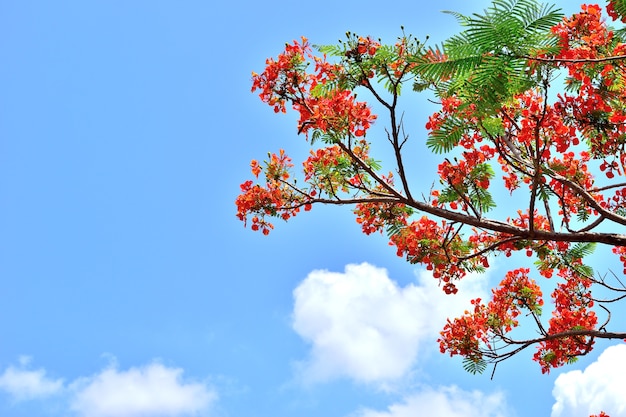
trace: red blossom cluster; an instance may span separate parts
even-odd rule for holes
[[[405,205],[394,203],[378,203],[365,202],[361,203],[357,203],[354,211],[357,223],[361,225],[363,233],[368,235],[377,232],[382,233],[385,228],[392,224],[405,226],[411,212]]]
[[[409,262],[422,264],[427,270],[432,271],[433,277],[443,283],[443,289],[446,294],[455,294],[459,291],[454,283],[466,276],[468,271],[489,267],[487,256],[468,256],[475,247],[472,243],[480,241],[480,239],[465,241],[456,232],[455,226],[443,220],[439,223],[423,215],[420,219],[409,222],[397,233],[391,236],[390,244],[396,246],[397,255],[406,258]],[[476,236],[481,237],[486,235],[476,232]]]
[[[593,305],[590,288],[592,282],[589,278],[576,273],[572,268],[561,268],[557,274],[561,279],[551,296],[555,306],[549,324],[548,335],[566,334],[580,330],[592,330],[596,328],[597,320],[595,313],[590,309]],[[539,344],[534,359],[541,365],[542,373],[547,373],[552,368],[558,367],[570,362],[572,358],[590,351],[594,342],[592,338],[581,335],[572,334],[571,336],[547,339]],[[580,259],[574,262],[581,263]]]
[[[265,71],[261,74],[253,73],[253,82],[252,91],[261,90],[259,96],[262,101],[274,107],[275,112],[286,112],[285,102],[291,102],[294,109],[300,113],[299,133],[307,133],[312,129],[344,135],[363,136],[372,123],[376,119],[365,102],[357,102],[353,93],[349,90],[333,89],[325,94],[320,94],[317,89],[343,74],[343,67],[327,62],[324,57],[314,56],[308,41],[303,37],[301,42],[296,41],[286,45],[284,53],[279,54],[278,59],[267,59]],[[369,40],[363,40],[363,53],[375,52],[377,46]],[[314,72],[307,72],[307,67],[312,61],[315,65]]]
[[[503,174],[504,185],[512,194],[523,182],[534,194],[545,189],[557,197],[559,215],[564,225],[569,226],[574,216],[597,216],[600,209],[615,211],[626,205],[626,189],[617,188],[612,197],[607,197],[605,190],[598,185],[587,164],[593,159],[600,159],[599,170],[605,172],[608,179],[625,174],[624,138],[626,134],[624,89],[614,87],[625,83],[623,70],[608,62],[594,62],[604,57],[626,55],[626,45],[613,42],[613,33],[605,26],[599,6],[585,5],[580,13],[565,19],[552,30],[559,40],[561,52],[553,58],[556,66],[566,69],[573,93],[559,94],[554,105],[547,103],[544,92],[533,88],[516,96],[498,111],[501,134],[493,134],[483,128],[484,121],[477,120],[472,103],[464,105],[457,96],[442,97],[440,110],[431,116],[426,125],[431,135],[437,135],[441,128],[450,126],[461,131],[457,145],[462,151],[454,162],[447,159],[439,165],[438,172],[443,190],[432,190],[432,204],[471,214],[473,208],[468,196],[472,187],[488,189],[490,184],[488,175],[476,178],[472,174],[475,169],[496,156]],[[509,257],[514,251],[525,250],[528,256],[537,256],[539,273],[547,278],[557,275],[560,281],[552,295],[554,310],[549,326],[534,358],[545,372],[591,350],[594,340],[581,334],[561,337],[554,336],[573,331],[596,329],[597,321],[590,292],[591,280],[578,272],[575,264],[581,260],[569,260],[570,265],[563,265],[563,255],[570,247],[569,242],[521,240],[507,234],[487,233],[474,229],[464,249],[479,255],[487,248],[495,248]],[[506,278],[487,305],[474,301],[474,311],[447,323],[440,340],[441,350],[475,359],[492,348],[495,340],[506,343],[508,332],[517,325],[518,299]],[[518,217],[507,219],[508,223],[525,230],[550,231],[556,227],[548,215],[542,215],[536,210],[518,211]],[[439,231],[439,252],[451,256],[450,239],[444,238],[442,230],[431,225],[430,229]],[[620,256],[626,268],[626,249],[617,246],[613,251]],[[526,278],[527,270],[514,270],[513,276]],[[416,230],[415,242],[426,231]],[[487,135],[492,145],[480,145]],[[591,146],[580,147],[582,137]],[[527,286],[534,289],[540,297],[539,286]]]
[[[271,58],[266,61],[266,68],[261,74],[253,73],[252,91],[261,90],[259,96],[262,101],[273,107],[275,112],[286,112],[286,104],[291,103],[293,109],[299,112],[298,132],[308,135],[311,130],[337,137],[363,137],[376,118],[365,102],[358,102],[355,95],[348,89],[332,88],[323,92],[324,86],[345,75],[345,69],[341,65],[328,63],[325,58],[314,55],[306,38],[302,40],[287,44],[284,51],[275,59]],[[321,190],[331,195],[341,190],[346,191],[349,184],[357,186],[362,182],[363,174],[346,168],[345,164],[350,158],[338,145],[316,150],[303,164],[306,180],[311,182],[310,190],[301,190],[288,183],[290,175],[288,169],[293,165],[282,149],[279,156],[274,154],[264,168],[256,161],[251,162],[252,172],[257,178],[264,169],[267,181],[265,186],[253,185],[253,181],[246,181],[241,186],[242,194],[237,198],[238,216],[243,222],[252,215],[252,229],[268,234],[274,226],[266,220],[266,216],[280,217],[285,220],[297,214],[301,206],[308,211],[312,202]],[[355,54],[375,54],[380,44],[369,38],[360,38]],[[351,156],[367,161],[368,144],[362,140],[358,145],[350,146]],[[308,72],[308,66],[314,62],[314,72]],[[353,175],[347,180],[343,177],[349,170]]]
[[[286,181],[290,178],[289,170],[293,165],[290,159],[281,148],[279,154],[271,154],[265,168],[266,183],[264,187],[249,180],[240,185],[242,194],[236,198],[237,212],[237,217],[245,223],[251,212],[255,213],[251,219],[252,223],[251,229],[255,231],[259,230],[266,235],[273,229],[273,224],[266,220],[266,216],[280,216],[284,221],[297,214],[302,206],[307,211],[311,209],[311,205],[307,198],[294,190]],[[260,164],[255,159],[251,163],[251,171],[257,178],[262,171]]]
[[[380,43],[374,40],[370,37],[359,37],[357,45],[355,49],[346,52],[347,55],[353,54],[353,58],[355,53],[361,56],[365,55],[374,56],[379,47],[381,46]]]
[[[442,353],[448,352],[451,356],[460,355],[475,360],[479,360],[483,358],[482,344],[489,350],[495,350],[497,341],[502,341],[511,330],[519,325],[518,317],[524,309],[535,314],[540,314],[543,303],[541,290],[535,281],[528,277],[530,270],[526,267],[507,272],[505,277],[496,289],[492,290],[492,300],[485,305],[480,298],[471,301],[474,308],[472,312],[466,311],[463,316],[452,320],[448,319],[439,339],[440,349]]]
[[[619,20],[623,23],[626,23],[626,16],[620,15],[616,9],[615,6],[615,0],[611,1],[609,1],[606,7],[607,14],[611,17],[612,20],[617,21],[615,20]]]
[[[369,146],[366,141],[360,140],[357,145],[353,146],[349,151],[349,153],[338,145],[334,145],[310,151],[310,155],[303,163],[303,171],[305,180],[309,185],[311,190],[310,195],[315,197],[320,191],[330,196],[336,195],[339,192],[348,192],[351,187],[357,189],[364,186],[367,181],[366,176],[363,172],[355,168],[351,161],[351,158],[358,158],[363,161],[369,160]]]
[[[561,51],[555,58],[562,61],[560,65],[568,70],[570,84],[578,82],[577,95],[560,95],[557,105],[564,120],[571,120],[573,124],[590,143],[590,150],[593,157],[602,157],[604,161],[600,168],[609,179],[623,174],[626,160],[624,153],[624,137],[626,133],[626,112],[623,104],[626,99],[623,68],[615,64],[616,60],[603,60],[604,57],[626,57],[626,44],[615,41],[613,31],[609,30],[602,16],[601,8],[596,5],[582,5],[582,11],[563,21],[553,29],[559,40]],[[611,16],[617,17],[610,1],[607,10]]]
[[[609,30],[603,20],[601,7],[597,5],[590,5],[582,4],[581,11],[568,18],[564,18],[562,22],[554,27],[551,31],[558,37],[560,48],[560,52],[557,58],[564,59],[594,59],[602,56],[606,56],[606,46],[610,44],[613,36],[613,32]],[[570,67],[570,74],[585,66],[584,61]]]

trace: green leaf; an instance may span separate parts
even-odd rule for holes
[[[367,162],[368,166],[375,171],[379,171],[382,167],[381,162],[373,159],[368,159]]]
[[[431,131],[427,139],[426,144],[427,146],[432,152],[440,154],[445,152],[449,152],[457,146],[464,133],[466,133],[468,129],[465,121],[450,115],[444,122],[439,129]]]
[[[568,260],[577,259],[581,259],[586,256],[590,255],[594,252],[597,245],[595,242],[582,242],[580,243],[576,243],[573,247],[569,249],[566,256]]]
[[[345,56],[346,49],[343,43],[342,43],[338,45],[313,45],[313,47],[317,49],[320,52],[327,55],[332,56]]]
[[[577,220],[581,222],[585,222],[590,218],[590,214],[589,213],[586,209],[581,207],[578,211],[577,214]]]
[[[430,81],[439,88],[439,95],[447,96],[456,95],[466,103],[475,103],[482,114],[490,114],[510,97],[537,84],[538,80],[533,78],[527,70],[527,58],[547,49],[554,48],[556,44],[555,37],[550,33],[550,28],[561,20],[561,14],[552,6],[544,5],[532,0],[494,0],[492,4],[484,13],[465,16],[459,13],[450,12],[465,29],[461,33],[450,38],[440,46],[431,47],[431,52],[445,55],[447,59],[442,62],[430,62],[426,59],[418,63],[415,70],[416,74],[425,81]]]
[[[487,366],[486,362],[483,358],[469,357],[465,357],[463,360],[463,366],[464,370],[475,375],[476,374],[482,374],[485,370]]]
[[[386,230],[387,232],[388,237],[390,238],[397,235],[401,233],[405,226],[401,224],[394,224],[396,223],[389,225]]]
[[[483,213],[487,212],[497,206],[491,194],[488,190],[482,188],[474,187],[470,193],[470,200],[475,207],[476,207]]]
[[[546,363],[550,363],[551,362],[556,358],[556,354],[552,351],[548,351],[550,352],[545,353],[542,358]]]

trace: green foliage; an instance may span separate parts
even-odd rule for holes
[[[534,263],[541,269],[548,269],[568,268],[580,275],[586,277],[593,277],[594,272],[592,267],[588,265],[575,262],[593,253],[596,247],[596,242],[583,242],[575,244],[565,252],[550,252],[551,256],[550,261],[546,262],[540,259]]]
[[[546,363],[550,363],[556,359],[556,354],[552,351],[548,351],[550,352],[547,352],[543,355],[542,360],[543,361]]]
[[[340,142],[340,138],[332,132],[324,132],[318,129],[314,129],[311,135],[311,144],[313,144],[320,139],[324,144],[334,144]]]
[[[446,96],[455,94],[466,103],[474,103],[479,106],[478,111],[487,114],[497,108],[510,97],[535,85],[537,81],[529,70],[527,57],[536,55],[541,52],[554,51],[556,43],[549,29],[561,20],[562,15],[553,6],[540,4],[532,0],[494,0],[493,4],[481,15],[464,16],[458,13],[447,12],[455,17],[465,30],[444,42],[441,47],[436,46],[430,49],[435,54],[445,54],[446,59],[441,62],[423,62],[418,65],[416,71],[422,78],[431,80],[437,84],[438,94]],[[445,83],[437,81],[448,79]]]
[[[527,308],[538,316],[542,316],[542,308],[537,302],[531,303],[529,302],[535,299],[535,293],[533,289],[527,287],[523,287],[520,291],[520,295],[524,301],[524,304]]]
[[[505,132],[503,125],[502,118],[490,118],[482,120],[480,128],[485,132],[486,136],[491,137],[496,137],[504,134]]]
[[[421,59],[424,52],[424,47],[423,43],[411,35],[404,35],[398,39],[398,44],[403,44],[402,55],[398,46],[382,44],[378,47],[373,55],[366,53],[358,53],[358,47],[365,40],[350,32],[346,32],[346,40],[340,40],[338,45],[315,45],[316,49],[330,57],[338,58],[341,65],[345,71],[337,78],[315,88],[313,92],[314,95],[323,95],[335,89],[352,90],[362,85],[365,80],[374,72],[376,79],[369,79],[370,82],[383,86],[390,94],[400,95],[403,82],[410,78],[415,78],[415,74],[407,74],[402,71],[400,76],[395,74],[395,69],[390,67],[390,64],[405,59],[405,64],[408,68],[410,62]],[[423,85],[421,89],[426,89],[431,85],[430,81]]]
[[[580,258],[581,259],[586,256],[590,255],[594,252],[597,245],[595,242],[587,242],[583,243],[578,243],[573,246],[565,255],[568,260]]]
[[[465,357],[463,360],[463,366],[464,370],[475,375],[476,374],[482,374],[485,370],[487,366],[487,362],[483,358],[471,357]]]
[[[590,213],[585,208],[581,207],[577,212],[577,220],[580,222],[584,222],[588,221],[590,217]]]
[[[395,223],[388,226],[386,231],[389,238],[390,238],[397,235],[401,233],[405,226],[404,225],[399,223]]]
[[[427,147],[433,152],[439,154],[449,152],[454,149],[462,137],[469,129],[465,121],[459,117],[449,116],[443,123],[440,128],[432,131],[429,135],[426,142]]]
[[[338,57],[345,56],[346,48],[344,43],[341,40],[339,44],[325,45],[314,45],[315,48],[322,53],[329,56],[333,56]]]
[[[574,264],[573,261],[578,259],[582,259],[587,256],[592,254],[597,246],[595,242],[586,242],[584,243],[578,243],[576,244],[566,252],[563,255],[564,262],[577,273],[583,276],[588,277],[593,277],[593,268],[588,265],[584,264]]]
[[[538,198],[542,201],[549,201],[550,197],[552,197],[556,195],[552,189],[542,184],[540,184],[538,188],[537,193]]]
[[[486,179],[491,180],[495,174],[491,165],[485,163],[477,164],[462,184],[454,185],[450,185],[441,191],[438,200],[442,203],[450,203],[456,201],[462,201],[462,196],[466,196],[469,200],[464,202],[469,202],[473,207],[481,213],[484,213],[497,206],[491,194],[487,189],[477,184]]]

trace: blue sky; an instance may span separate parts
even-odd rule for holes
[[[506,268],[496,262],[493,272],[467,281],[456,299],[445,298],[431,276],[398,258],[382,236],[364,237],[348,209],[318,208],[276,228],[267,238],[246,228],[236,219],[234,202],[240,183],[249,178],[249,161],[284,147],[295,159],[309,152],[303,139],[296,136],[295,115],[276,115],[250,91],[250,71],[262,71],[265,58],[278,54],[285,43],[305,35],[315,44],[333,43],[348,30],[393,43],[403,24],[407,32],[439,42],[458,31],[454,18],[439,11],[480,12],[489,2],[452,0],[433,2],[401,1],[386,5],[324,0],[314,3],[230,1],[217,6],[205,1],[47,1],[0,2],[0,296],[0,415],[102,417],[189,416],[260,417],[402,417],[412,415],[518,417],[541,415],[587,417],[599,401],[612,416],[626,416],[624,346],[599,343],[593,354],[574,365],[544,377],[526,353],[500,366],[494,379],[466,374],[458,361],[439,354],[435,340],[446,316],[464,311],[470,298],[485,294]],[[408,97],[406,118],[414,141],[424,140],[423,124],[433,108],[424,101]],[[416,169],[437,163],[421,150],[416,153]],[[559,1],[570,13],[576,2]],[[603,266],[611,262],[599,254],[596,261]]]

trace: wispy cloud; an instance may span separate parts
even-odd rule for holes
[[[41,399],[56,394],[62,394],[64,415],[72,414],[81,417],[176,417],[205,415],[218,398],[217,391],[203,382],[183,380],[183,369],[167,367],[156,361],[141,367],[132,367],[127,370],[118,370],[116,366],[112,365],[91,376],[80,378],[66,385],[59,379],[54,380],[47,377],[44,369],[32,370],[25,369],[26,363],[22,362],[19,367],[9,366],[0,377],[0,388],[19,401]]]
[[[168,368],[158,363],[152,363],[147,366],[121,371],[111,367],[91,377],[82,379],[73,384],[76,391],[71,402],[71,409],[86,417],[113,417],[172,416],[193,415],[206,410],[217,398],[216,393],[204,384],[197,382],[182,382],[183,369],[177,368]]]
[[[430,388],[424,388],[417,393],[407,396],[402,402],[391,405],[384,411],[378,411],[367,409],[354,413],[352,417],[405,417],[428,416],[463,417],[503,417],[509,415],[505,399],[501,393],[485,394],[479,391],[464,391],[455,386],[450,387]]]
[[[609,347],[599,356],[597,360],[586,367],[584,371],[576,370],[563,373],[558,376],[554,384],[553,395],[556,401],[552,409],[552,417],[584,417],[604,411],[612,417],[626,417],[626,360],[626,345],[622,344]]]
[[[418,275],[418,285],[412,284],[402,287],[389,278],[386,270],[364,263],[359,265],[346,265],[344,273],[319,270],[311,272],[294,292],[293,329],[304,339],[311,343],[310,357],[300,364],[301,376],[305,382],[318,382],[338,377],[346,377],[363,382],[383,382],[404,377],[415,363],[425,344],[431,349],[436,347],[436,339],[447,317],[458,315],[469,305],[469,298],[485,297],[485,277],[468,277],[465,282],[460,282],[461,290],[457,296],[446,296],[431,275],[423,272]]]
[[[17,401],[22,401],[48,397],[62,391],[63,387],[63,379],[54,379],[47,377],[44,369],[31,370],[27,369],[30,362],[30,357],[22,356],[18,366],[9,366],[0,376],[0,389],[6,392]]]

